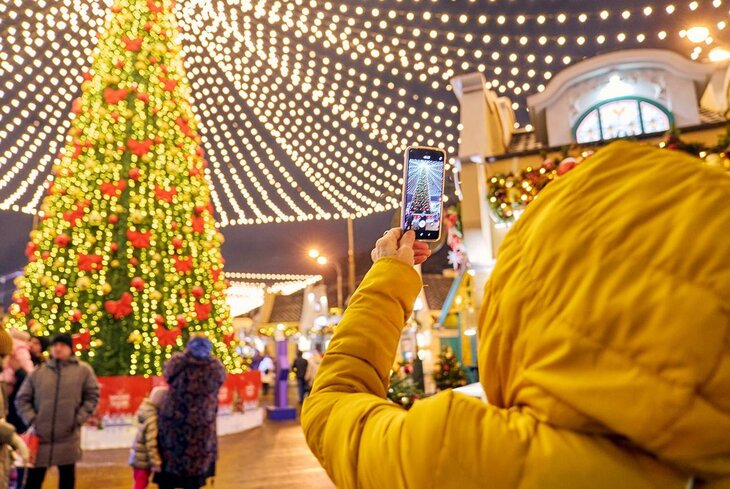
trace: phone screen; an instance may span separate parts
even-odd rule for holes
[[[416,239],[427,241],[439,240],[441,227],[443,200],[445,153],[439,149],[411,147],[406,150],[405,165],[405,177],[402,228],[407,231],[413,229],[416,233]]]

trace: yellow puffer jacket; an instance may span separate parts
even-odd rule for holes
[[[614,143],[566,176],[551,184],[528,209],[506,238],[487,288],[480,330],[480,372],[490,405],[448,391],[417,403],[408,413],[385,400],[389,373],[404,322],[421,287],[417,273],[394,259],[378,260],[358,290],[324,358],[310,398],[305,402],[302,420],[308,444],[339,488],[454,488],[463,489],[644,488],[681,489],[692,487],[730,488],[730,178],[685,155],[633,143]]]

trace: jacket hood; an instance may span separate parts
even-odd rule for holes
[[[153,404],[149,398],[145,398],[140,405],[137,411],[137,418],[139,423],[143,423],[152,417],[158,415],[158,407]]]
[[[517,407],[559,428],[611,436],[643,449],[672,466],[707,479],[730,477],[730,177],[720,169],[711,168],[685,154],[622,141],[608,146],[567,175],[550,184],[529,207],[507,236],[486,289],[480,332],[480,378],[491,403],[505,408]]]

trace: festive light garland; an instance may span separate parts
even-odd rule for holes
[[[490,177],[487,197],[493,221],[499,224],[509,224],[515,221],[525,209],[549,183],[567,173],[592,155],[602,144],[595,144],[565,149],[560,157],[546,158],[539,168],[528,167],[517,173],[501,174]],[[657,146],[668,149],[687,152],[699,157],[708,165],[723,168],[730,173],[730,125],[727,131],[712,148],[698,143],[690,143],[682,140],[679,131],[670,132]]]
[[[450,78],[462,72],[480,70],[487,76],[489,88],[515,98],[512,107],[525,120],[524,95],[541,91],[558,70],[600,49],[676,44],[695,60],[715,45],[712,37],[726,29],[727,19],[717,17],[724,2],[653,2],[561,12],[540,11],[539,4],[514,13],[492,3],[479,11],[447,12],[439,2],[430,2],[429,8],[392,1],[366,6],[344,2],[216,0],[187,0],[176,5],[175,12],[182,28],[181,39],[205,151],[210,164],[204,171],[211,181],[211,198],[222,226],[363,216],[399,206],[402,147],[414,142],[442,146],[454,156],[458,142],[458,108],[447,93]],[[0,28],[5,46],[0,51],[0,209],[36,213],[55,153],[66,142],[61,133],[70,127],[66,115],[96,44],[93,34],[105,23],[111,4],[69,0],[28,2],[17,0],[0,4]],[[683,41],[694,18],[699,21],[703,16],[719,18],[699,46]],[[653,30],[647,27],[646,19],[658,19],[663,25]],[[433,97],[417,94],[432,91]]]

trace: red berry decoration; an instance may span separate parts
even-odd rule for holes
[[[202,287],[198,286],[194,286],[191,291],[192,295],[197,298],[199,298],[203,296],[204,294],[204,290]]]
[[[76,309],[76,311],[75,309],[71,315],[71,318],[72,322],[78,322],[80,321],[82,317],[82,313],[80,310]]]
[[[143,279],[139,277],[134,277],[131,281],[130,283],[132,287],[136,289],[137,291],[141,291],[144,289],[145,283]]]
[[[141,172],[139,168],[131,168],[128,173],[128,177],[133,180],[135,180],[135,181],[139,179],[141,175]]]
[[[43,260],[47,260],[50,256],[50,252],[46,251],[44,251],[43,253],[42,251],[41,257]]]
[[[201,214],[204,212],[205,208],[205,206],[199,204],[195,206],[195,211],[197,214]]]
[[[137,266],[139,265],[139,261],[136,257],[132,257],[130,260],[130,264],[133,266]]]
[[[119,220],[119,217],[115,214],[110,214],[108,217],[108,222],[111,224],[117,224]]]
[[[71,237],[67,234],[59,234],[54,241],[55,241],[57,245],[63,248],[65,248],[71,241]]]
[[[55,294],[60,297],[65,295],[67,291],[67,287],[63,284],[58,284],[55,288]]]
[[[184,243],[183,239],[179,237],[176,237],[171,240],[172,244],[175,249],[181,249],[184,244]]]
[[[117,243],[111,243],[110,246],[110,251],[112,252],[117,252],[119,247]]]

